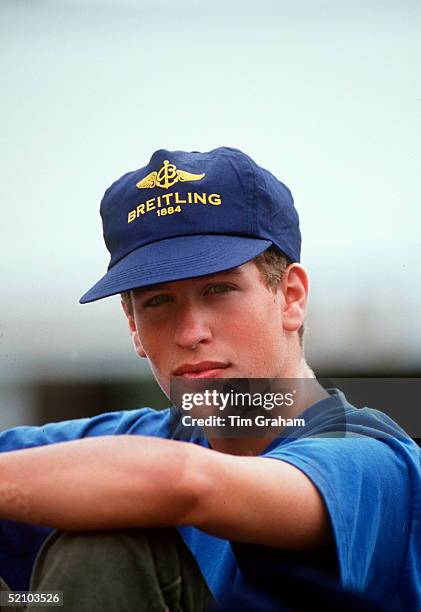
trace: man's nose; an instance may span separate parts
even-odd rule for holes
[[[211,337],[211,331],[206,313],[199,305],[191,303],[184,303],[180,305],[177,315],[174,340],[179,347],[190,349],[195,348],[199,344],[208,341]]]

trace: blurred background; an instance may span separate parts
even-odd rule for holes
[[[421,136],[420,1],[414,0],[178,0],[0,0],[1,122],[0,179],[0,428],[90,415],[109,410],[168,405],[143,362],[135,356],[117,297],[81,307],[77,299],[104,273],[109,260],[103,243],[98,208],[104,189],[121,174],[146,164],[155,148],[206,150],[223,145],[241,148],[291,187],[300,214],[303,237],[303,263],[310,272],[311,289],[306,342],[308,361],[319,376],[421,376],[421,250],[419,145]]]

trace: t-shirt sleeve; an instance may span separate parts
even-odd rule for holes
[[[88,437],[114,435],[132,434],[164,437],[168,436],[169,422],[169,409],[160,411],[149,408],[105,413],[91,418],[84,418],[52,423],[38,427],[34,426],[22,426],[0,432],[0,452],[29,448]]]
[[[375,595],[382,592],[391,592],[391,585],[397,585],[403,570],[408,536],[411,501],[411,490],[407,465],[403,454],[381,440],[365,437],[309,438],[298,439],[287,444],[281,444],[267,453],[265,457],[282,460],[293,465],[305,473],[318,489],[325,503],[329,515],[335,542],[338,565],[343,586]]]

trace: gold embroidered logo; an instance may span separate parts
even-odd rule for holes
[[[162,168],[158,171],[154,171],[150,173],[144,178],[136,184],[137,188],[142,189],[147,188],[160,187],[164,189],[167,189],[178,182],[195,181],[202,179],[206,174],[195,174],[182,170],[178,170],[174,164],[171,164],[168,160],[164,160]]]

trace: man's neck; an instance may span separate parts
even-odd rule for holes
[[[303,359],[299,366],[295,371],[295,376],[286,378],[285,376],[280,380],[287,380],[289,384],[293,384],[294,390],[294,403],[285,411],[283,411],[283,415],[289,419],[297,417],[308,408],[318,402],[330,396],[316,379],[314,374]],[[246,437],[248,436],[226,438],[220,437],[209,437],[209,441],[212,449],[217,451],[235,455],[256,456],[262,453],[267,447],[282,431],[285,427],[281,426],[274,432],[272,429],[264,435],[257,437]]]

